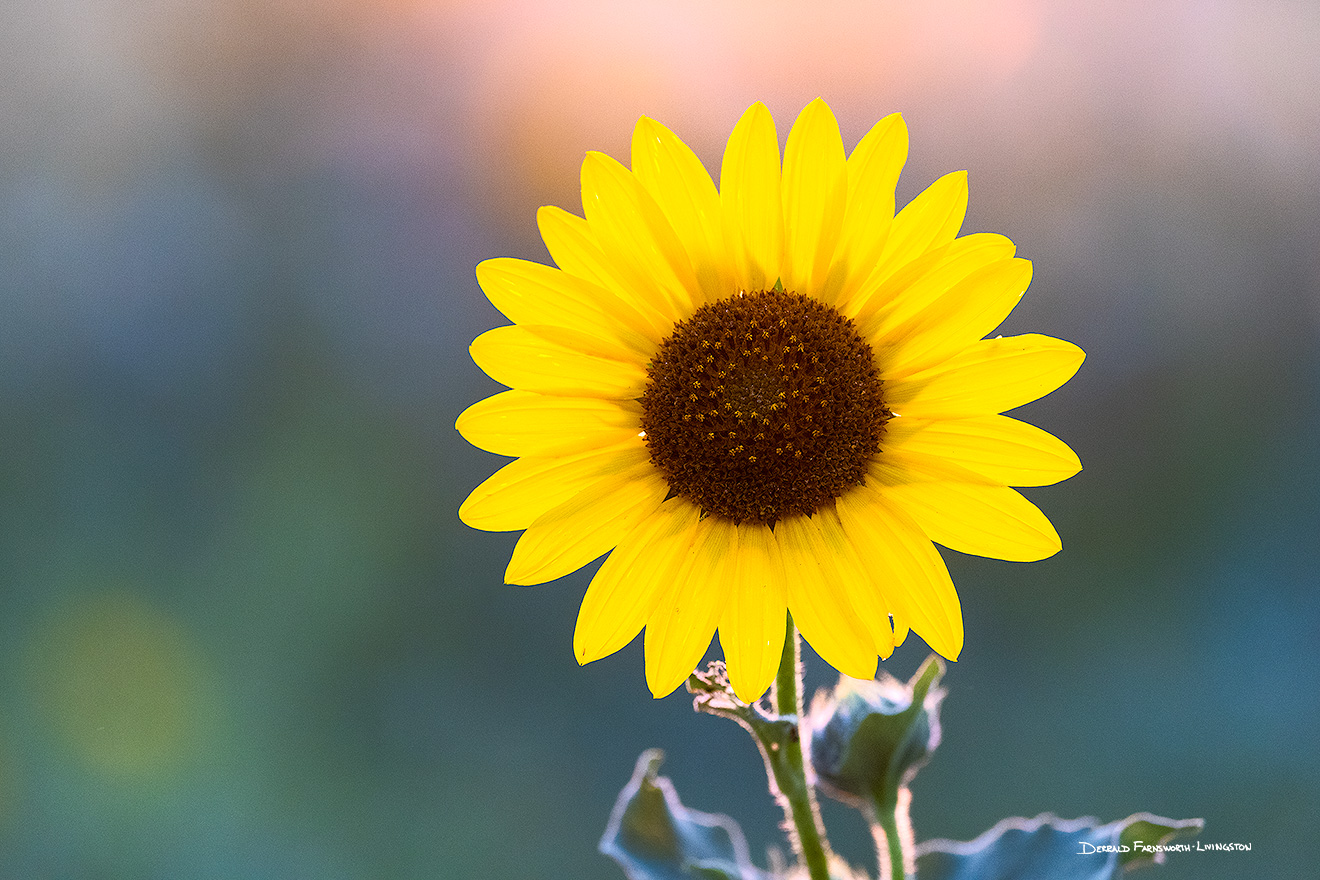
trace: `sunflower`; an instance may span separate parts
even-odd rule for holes
[[[537,213],[540,232],[557,268],[507,257],[482,262],[475,273],[490,301],[514,323],[483,333],[470,347],[476,364],[510,389],[470,406],[456,421],[462,436],[481,449],[515,458],[474,490],[459,510],[465,524],[483,530],[523,530],[505,574],[507,583],[529,585],[555,580],[608,553],[584,595],[574,635],[574,655],[584,664],[621,650],[645,628],[646,679],[656,697],[670,693],[693,671],[718,631],[732,687],[748,703],[760,697],[775,676],[785,637],[787,611],[816,653],[842,673],[866,680],[912,629],[948,659],[956,659],[964,641],[959,599],[935,543],[966,553],[1023,562],[1051,556],[1062,544],[1045,515],[1010,487],[1052,485],[1081,469],[1075,453],[1052,435],[1001,413],[1049,393],[1074,375],[1085,355],[1073,344],[1041,335],[983,338],[1005,319],[1030,283],[1031,266],[1002,235],[958,235],[968,202],[965,172],[943,176],[895,215],[895,185],[907,153],[907,129],[898,113],[882,119],[846,157],[836,119],[819,98],[804,108],[789,133],[782,159],[771,113],[758,102],[739,119],[724,152],[718,190],[694,153],[666,127],[644,116],[633,131],[631,169],[600,153],[588,153],[581,171],[583,217],[549,206]]]

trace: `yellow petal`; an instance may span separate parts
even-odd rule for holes
[[[846,173],[848,184],[846,209],[831,273],[833,294],[825,297],[843,309],[879,262],[889,235],[895,212],[895,187],[908,153],[908,131],[900,114],[895,113],[882,119],[864,136],[847,160]]]
[[[777,542],[768,527],[754,523],[746,523],[738,527],[738,545],[740,557],[735,578],[730,585],[728,601],[719,625],[719,638],[726,660],[731,685],[740,699],[749,704],[759,699],[774,680],[784,645],[786,626],[785,576]]]
[[[823,285],[834,254],[843,220],[847,193],[844,151],[837,121],[824,101],[817,97],[802,111],[789,133],[784,156],[782,186],[784,221],[784,248],[781,272],[783,287],[803,294],[816,295]]]
[[[640,405],[635,402],[569,397],[554,397],[517,390],[511,390],[494,395],[469,406],[457,419],[456,428],[464,438],[477,447],[493,453],[518,457],[564,455],[623,443],[638,436],[641,419]]]
[[[978,476],[949,463],[916,458],[891,450],[885,457],[885,467],[871,469],[885,497],[900,505],[933,541],[963,553],[1013,561],[1035,561],[1056,554],[1062,545],[1057,532],[1042,512],[1013,489],[984,482]]]
[[[649,287],[637,292],[618,274],[618,270],[607,257],[593,234],[586,220],[556,206],[544,206],[538,210],[537,219],[541,235],[552,258],[562,270],[608,292],[634,310],[642,323],[641,334],[648,339],[661,340],[671,331],[675,317],[668,303],[648,294]]]
[[[656,698],[666,696],[686,680],[695,668],[710,645],[730,591],[730,584],[736,580],[739,561],[736,526],[730,521],[718,516],[709,516],[699,522],[692,552],[670,587],[661,596],[647,622],[644,642],[647,684]]]
[[[895,647],[901,646],[905,640],[909,630],[909,623],[905,617],[894,609],[892,610],[893,642]]]
[[[988,233],[977,233],[959,238],[915,259],[880,283],[861,287],[845,308],[845,313],[854,319],[859,333],[876,345],[882,345],[899,328],[927,309],[970,275],[978,270],[1013,256],[1015,245],[1004,236]]]
[[[551,257],[559,268],[568,273],[601,287],[611,290],[623,287],[606,266],[604,256],[586,220],[557,206],[542,206],[537,213],[537,222],[542,238]]]
[[[470,527],[490,531],[524,530],[539,517],[598,481],[616,477],[626,470],[649,460],[649,454],[641,439],[633,438],[620,446],[571,455],[546,458],[521,458],[506,465],[472,491],[459,509],[460,519]]]
[[[758,102],[744,113],[731,134],[724,153],[720,178],[720,192],[726,244],[734,267],[734,283],[742,290],[753,291],[771,288],[779,278],[783,243],[779,146],[772,117],[764,105]]]
[[[655,511],[668,492],[668,486],[648,461],[624,469],[617,475],[599,480],[537,518],[517,542],[505,575],[506,583],[525,585],[539,584],[556,579],[576,570],[613,549],[634,526]]]
[[[951,242],[955,237],[964,220],[968,201],[967,171],[959,171],[945,174],[903,208],[894,219],[878,268],[881,277],[892,273],[923,253]]]
[[[858,622],[867,630],[881,659],[886,659],[892,654],[894,643],[886,585],[879,582],[861,561],[852,541],[848,538],[835,508],[827,507],[818,511],[812,518],[817,522],[827,558],[831,560],[837,573],[837,584],[846,593],[849,603],[856,613]]]
[[[481,262],[476,269],[477,279],[490,301],[513,322],[520,324],[561,326],[599,337],[616,345],[620,344],[648,359],[663,335],[635,308],[606,289],[556,268],[513,258],[496,258]]]
[[[620,650],[641,631],[663,593],[672,586],[675,574],[691,555],[697,532],[699,509],[682,499],[671,498],[638,524],[621,541],[594,576],[581,605],[574,634],[574,652],[579,664],[589,663]]]
[[[893,350],[885,369],[885,375],[891,379],[934,366],[989,333],[1004,320],[1016,305],[1029,285],[1032,275],[1031,262],[1020,258],[1011,258],[986,265],[972,272],[900,326],[894,328],[882,339],[872,341],[874,346]]]
[[[496,328],[481,335],[471,345],[470,352],[477,365],[495,380],[517,389],[562,396],[598,397],[608,399],[638,399],[645,389],[647,378],[645,369],[636,359],[626,362],[583,353],[551,341],[523,324]]]
[[[559,347],[588,356],[626,363],[643,363],[647,362],[637,352],[618,343],[571,328],[551,325],[519,324],[515,325],[530,335]]]
[[[814,517],[795,516],[775,523],[774,535],[780,546],[786,575],[788,607],[803,636],[823,659],[840,672],[856,678],[869,679],[874,677],[877,665],[877,652],[868,628],[862,625],[845,589],[839,582],[838,571],[829,558],[829,553]]]
[[[845,494],[837,500],[837,507],[844,530],[858,550],[861,559],[879,581],[889,585],[886,595],[895,610],[895,618],[913,629],[936,651],[950,660],[957,659],[963,644],[963,626],[959,600],[943,561],[929,539],[905,512],[870,485],[863,485]]]
[[[729,296],[734,291],[731,271],[725,253],[719,194],[707,171],[694,153],[669,129],[652,119],[643,116],[635,127],[632,142],[632,171],[660,208],[690,258],[701,293],[699,304]]]
[[[599,241],[607,262],[617,270],[616,274],[635,292],[661,297],[670,303],[672,316],[676,321],[694,311],[694,293],[697,289],[696,277],[689,258],[665,216],[647,191],[630,171],[611,157],[595,151],[587,153],[581,173],[584,214],[593,235]]]
[[[1045,486],[1069,478],[1081,470],[1081,464],[1076,455],[1064,442],[1035,426],[1001,415],[993,415],[967,419],[924,421],[904,417],[890,421],[886,428],[885,443],[887,448],[899,449],[910,455],[951,462],[1001,484],[1012,486]]]
[[[920,419],[959,418],[999,413],[1042,397],[1060,386],[1075,374],[1085,357],[1081,349],[1069,342],[1036,334],[980,340],[936,367],[896,380],[886,381],[886,401],[895,414]]]

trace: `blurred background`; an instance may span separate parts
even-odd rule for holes
[[[740,728],[691,712],[683,692],[654,702],[644,686],[640,643],[582,670],[571,657],[573,620],[590,571],[530,590],[500,583],[515,535],[472,532],[456,520],[458,503],[502,461],[465,444],[452,428],[458,412],[498,388],[469,361],[467,343],[502,320],[474,283],[473,265],[497,254],[545,260],[533,214],[541,203],[579,210],[578,165],[589,148],[626,160],[632,123],[643,113],[668,123],[717,171],[725,137],[746,105],[765,100],[784,135],[800,107],[821,94],[839,115],[848,149],[884,114],[904,111],[913,137],[900,204],[948,170],[969,169],[972,203],[964,230],[1006,233],[1036,265],[1033,286],[1002,332],[1043,332],[1079,343],[1089,358],[1073,383],[1017,414],[1071,442],[1086,469],[1065,485],[1027,492],[1059,526],[1064,552],[1026,566],[946,553],[964,604],[968,647],[948,673],[944,745],[914,786],[917,837],[971,838],[1007,814],[1205,817],[1204,841],[1252,843],[1252,852],[1172,856],[1161,876],[1188,879],[1309,876],[1320,800],[1320,590],[1320,7],[1304,0],[1125,0],[1121,2],[816,0],[584,0],[5,0],[0,26],[0,878],[620,878],[594,847],[639,751],[659,745],[686,804],[742,820],[758,862],[779,838],[758,755]],[[874,870],[861,820],[827,804],[837,849]],[[927,654],[915,636],[883,668],[906,678]],[[831,682],[813,658],[811,688]]]

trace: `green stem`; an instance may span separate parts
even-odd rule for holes
[[[910,791],[902,786],[893,802],[871,804],[870,824],[873,830],[880,870],[880,880],[906,880],[910,876],[915,880],[915,873],[911,871],[913,861],[910,856],[913,845],[910,822],[907,817]]]
[[[714,664],[706,672],[696,672],[689,678],[688,689],[695,695],[694,710],[732,719],[748,730],[754,739],[766,765],[771,792],[786,814],[785,828],[800,863],[806,867],[810,880],[829,880],[830,852],[814,791],[807,781],[801,732],[802,716],[802,675],[799,635],[788,614],[782,655],[771,697],[774,712],[768,712],[758,703],[750,705],[739,700],[731,688],[722,664]]]
[[[829,850],[813,789],[807,784],[802,742],[800,732],[802,710],[801,699],[802,668],[800,662],[799,636],[790,614],[787,621],[785,642],[774,690],[775,709],[782,720],[791,721],[779,741],[761,741],[762,750],[776,786],[781,796],[794,847],[812,880],[829,880],[828,857]]]

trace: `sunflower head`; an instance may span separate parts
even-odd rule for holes
[[[696,156],[668,128],[643,117],[634,131],[631,169],[594,152],[582,164],[583,216],[545,207],[537,219],[556,267],[505,258],[483,262],[476,273],[486,295],[513,323],[481,335],[470,349],[479,367],[511,389],[474,404],[458,418],[459,432],[480,448],[515,458],[470,494],[459,515],[475,529],[523,531],[505,576],[509,583],[534,584],[558,578],[607,553],[583,600],[573,644],[582,663],[614,653],[644,629],[647,680],[657,697],[674,690],[695,667],[718,631],[733,689],[748,703],[762,695],[775,674],[789,613],[820,656],[849,676],[867,679],[912,629],[949,660],[962,650],[963,628],[957,595],[933,542],[967,553],[1014,560],[1040,559],[1059,550],[1059,538],[1043,514],[1010,487],[1050,484],[1074,475],[1081,465],[1065,443],[1002,412],[1049,393],[1073,375],[1084,355],[1072,344],[1039,335],[985,338],[1008,314],[1030,282],[1031,269],[1002,235],[958,235],[967,203],[966,174],[948,174],[895,214],[894,187],[907,153],[907,130],[897,113],[879,122],[847,156],[832,111],[818,98],[797,117],[781,159],[773,119],[760,103],[743,114],[726,145],[718,189]]]

